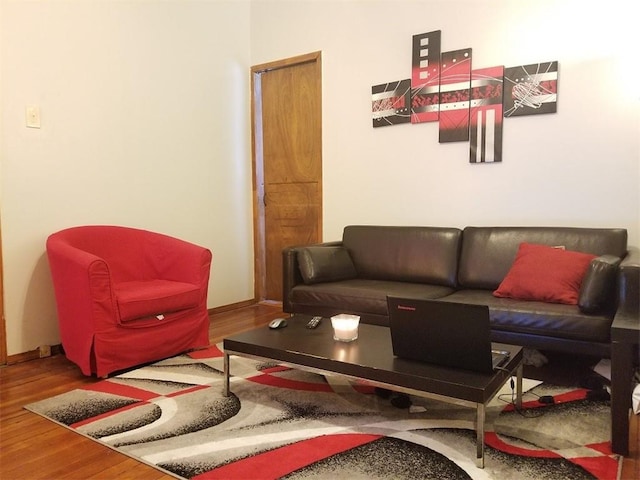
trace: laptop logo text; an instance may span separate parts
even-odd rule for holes
[[[397,308],[399,310],[414,311],[417,309],[414,307],[402,305],[398,305]]]

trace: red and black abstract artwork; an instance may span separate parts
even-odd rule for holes
[[[443,52],[441,30],[412,35],[412,55],[411,78],[379,85],[372,86],[372,105],[373,127],[379,127],[410,123],[439,122],[439,143],[468,141],[470,145],[469,163],[497,163],[502,161],[503,119],[507,117],[551,113],[555,113],[557,108],[558,78],[558,62],[554,61],[510,67],[498,66],[476,69],[472,69],[472,48],[467,48]]]

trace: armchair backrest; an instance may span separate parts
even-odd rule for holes
[[[105,261],[108,265],[113,280],[117,282],[130,280],[136,277],[133,273],[144,271],[142,263],[144,251],[143,244],[144,231],[126,227],[110,226],[82,226],[65,229],[50,236],[50,244],[58,242],[91,254]]]
[[[195,282],[200,272],[188,272],[197,264],[188,262],[181,262],[181,252],[194,249],[195,245],[176,238],[150,231],[128,227],[105,225],[91,225],[68,228],[53,234],[48,238],[48,248],[63,244],[90,254],[104,261],[108,266],[112,281],[117,283],[134,280],[144,280],[156,278],[165,278],[184,281],[191,278]],[[211,255],[207,249],[201,249],[204,256]],[[176,278],[167,277],[168,272]]]

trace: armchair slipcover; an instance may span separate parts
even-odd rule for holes
[[[208,249],[166,235],[128,227],[95,225],[69,228],[50,235],[47,240],[46,246],[53,282],[62,344],[67,358],[77,364],[85,375],[95,374],[101,378],[116,371],[179,354],[188,350],[209,345],[207,295],[212,255]]]

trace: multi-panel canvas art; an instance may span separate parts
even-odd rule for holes
[[[502,162],[503,118],[515,116],[555,113],[557,108],[558,78],[558,61],[553,61],[506,68],[502,66],[472,69],[472,48],[442,52],[441,30],[412,35],[411,78],[379,85],[372,86],[372,106],[373,128],[409,123],[439,122],[439,143],[470,141],[469,161],[474,164]]]

